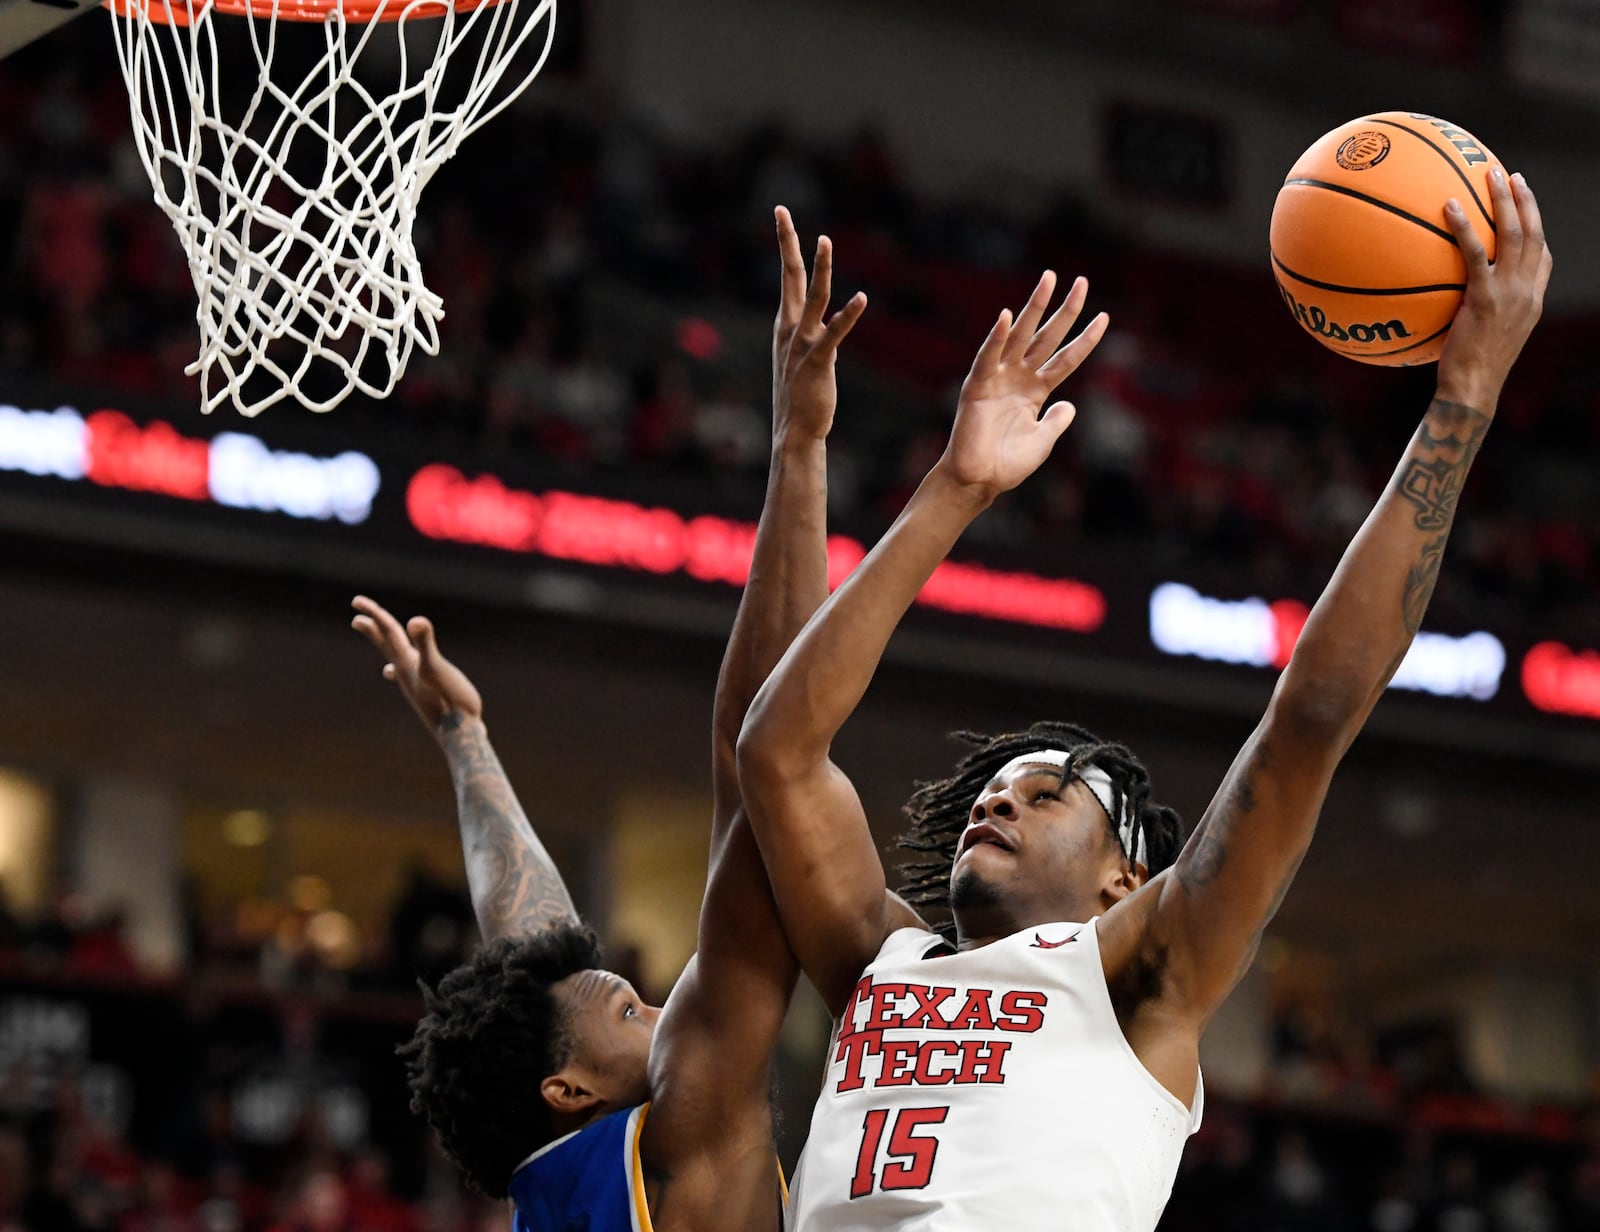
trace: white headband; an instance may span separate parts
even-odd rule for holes
[[[1118,820],[1113,808],[1113,789],[1111,779],[1105,771],[1091,763],[1080,768],[1071,766],[1072,755],[1063,750],[1047,749],[1022,754],[1010,761],[996,773],[996,778],[1006,775],[1022,766],[1040,764],[1050,765],[1061,771],[1068,771],[1088,788],[1116,827],[1123,851],[1130,854],[1135,863],[1148,864],[1146,844],[1142,828],[1138,832],[1137,849],[1134,849],[1135,816],[1124,800],[1124,817]]]

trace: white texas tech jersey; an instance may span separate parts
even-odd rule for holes
[[[907,928],[893,933],[864,973],[833,1036],[827,1074],[791,1192],[789,1227],[796,1232],[990,1232],[1152,1232],[1170,1194],[1184,1142],[1199,1127],[1203,1093],[1198,1082],[1192,1112],[1156,1081],[1135,1056],[1115,1016],[1102,968],[1095,922],[1042,925],[971,951],[953,952],[936,934]]]

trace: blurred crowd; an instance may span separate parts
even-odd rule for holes
[[[337,1144],[309,1117],[270,1169],[248,1164],[240,1158],[239,1109],[217,1096],[192,1107],[182,1090],[173,1101],[179,1114],[202,1113],[205,1150],[182,1153],[140,1151],[114,1117],[85,1098],[85,1085],[72,1075],[52,1079],[42,1107],[26,1071],[13,1066],[0,1093],[0,1227],[9,1232],[504,1232],[508,1220],[500,1205],[463,1192],[445,1163],[434,1159],[418,1176],[396,1177],[389,1153],[368,1142]],[[139,1097],[160,1100],[166,1092],[144,1091]]]
[[[1375,1124],[1256,1109],[1208,1108],[1208,1121],[1188,1146],[1162,1227],[1163,1232],[1585,1232],[1600,1226],[1600,1126],[1592,1124],[1580,1142],[1554,1144],[1535,1137],[1433,1129],[1425,1123]]]
[[[369,935],[325,901],[308,900],[308,893],[327,898],[326,884],[318,877],[296,877],[279,897],[250,897],[221,909],[206,910],[192,890],[184,895],[185,971],[229,984],[248,982],[277,990],[303,990],[323,994],[413,992],[417,979],[435,980],[465,960],[478,939],[473,911],[465,889],[414,867],[392,905],[385,927]],[[107,980],[134,979],[144,975],[129,938],[127,913],[121,906],[94,903],[71,888],[62,888],[40,912],[15,911],[0,886],[0,970],[58,974],[71,979]]]
[[[0,941],[0,1228],[7,1232],[486,1232],[507,1226],[500,1207],[466,1192],[408,1109],[403,1070],[393,1049],[409,1035],[421,1008],[414,982],[458,963],[475,939],[466,894],[457,887],[414,879],[394,906],[388,940],[354,965],[296,943],[295,908],[286,902],[278,913],[281,927],[249,944],[222,921],[195,921],[182,973],[148,971],[137,962],[120,913],[90,909],[81,895],[66,889],[35,915],[5,911]]]
[[[431,283],[446,303],[442,355],[418,361],[390,404],[339,409],[350,433],[403,431],[463,448],[518,452],[579,470],[680,473],[690,485],[757,494],[766,459],[765,348],[752,345],[772,311],[775,280],[771,205],[788,203],[807,235],[824,226],[837,242],[839,296],[865,288],[873,303],[846,349],[846,399],[832,444],[832,513],[839,526],[870,536],[890,520],[943,443],[955,387],[998,306],[1020,303],[1041,266],[1090,275],[1093,307],[1111,310],[1114,331],[1072,390],[1081,412],[1072,440],[1045,471],[973,531],[1060,569],[1133,556],[1156,568],[1208,565],[1267,595],[1313,595],[1386,479],[1431,390],[1431,370],[1373,370],[1327,354],[1294,325],[1262,268],[1200,261],[1131,240],[1111,212],[1063,195],[933,197],[910,188],[891,148],[870,130],[832,145],[805,144],[775,124],[711,144],[671,138],[641,121],[547,99],[511,112],[459,154],[430,186],[417,239]],[[195,402],[195,386],[180,374],[195,353],[194,287],[130,144],[126,93],[115,75],[83,69],[44,43],[0,81],[0,175],[0,370]],[[1593,626],[1600,554],[1600,510],[1586,498],[1586,461],[1600,434],[1600,362],[1583,342],[1592,321],[1545,321],[1508,387],[1495,433],[1479,464],[1433,611],[1444,624],[1538,618],[1543,629]]]

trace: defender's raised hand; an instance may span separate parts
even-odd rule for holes
[[[1467,288],[1438,367],[1439,396],[1492,415],[1501,387],[1541,314],[1543,299],[1553,265],[1537,201],[1520,173],[1507,179],[1498,167],[1488,178],[1496,225],[1497,253],[1492,265],[1482,242],[1472,228],[1459,201],[1452,200],[1445,212],[1467,264]]]
[[[385,657],[384,678],[398,684],[405,697],[432,734],[441,737],[440,724],[453,712],[469,719],[482,718],[482,696],[467,676],[440,653],[431,621],[421,616],[411,618],[404,627],[380,604],[364,596],[356,596],[351,603],[357,613],[351,625]]]
[[[1055,274],[1047,270],[1015,323],[1009,310],[1003,311],[978,353],[964,383],[950,440],[938,466],[950,479],[989,498],[1017,486],[1041,464],[1076,415],[1070,402],[1058,402],[1041,416],[1040,410],[1053,390],[1084,361],[1105,334],[1109,318],[1101,312],[1068,345],[1061,344],[1079,316],[1087,294],[1087,280],[1078,277],[1054,315],[1040,324],[1055,288]]]
[[[793,428],[815,439],[825,438],[831,428],[836,402],[835,364],[838,347],[865,310],[866,294],[858,292],[830,319],[824,321],[831,293],[832,259],[831,240],[820,236],[809,288],[798,236],[787,208],[780,206],[775,211],[782,268],[781,299],[773,333],[774,415],[774,438]]]

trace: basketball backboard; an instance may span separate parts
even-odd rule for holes
[[[91,12],[98,6],[97,0],[0,0],[0,60],[66,22]]]

